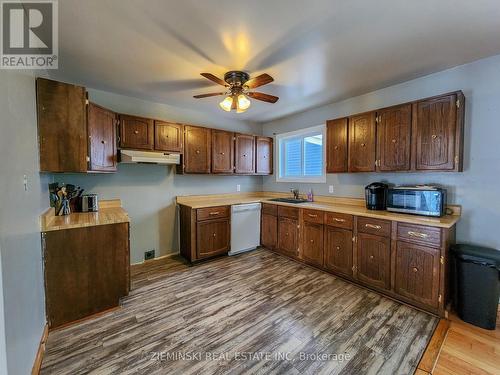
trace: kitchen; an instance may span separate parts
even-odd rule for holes
[[[487,51],[452,60],[427,70],[424,65],[434,58],[422,44],[422,65],[396,79],[396,65],[377,81],[367,73],[359,79],[375,80],[355,90],[350,82],[337,82],[343,93],[330,98],[326,88],[321,101],[299,93],[281,69],[241,63],[204,64],[192,56],[203,49],[202,22],[197,30],[184,30],[190,41],[179,50],[164,83],[155,81],[152,72],[138,80],[133,63],[121,65],[118,79],[112,63],[91,67],[77,61],[107,49],[99,43],[71,49],[76,42],[103,35],[106,26],[94,24],[91,10],[103,13],[127,35],[133,34],[122,22],[131,13],[160,24],[154,13],[128,4],[113,15],[96,3],[85,6],[70,2],[60,5],[60,63],[58,71],[0,72],[5,89],[1,97],[4,135],[0,154],[12,162],[3,165],[1,254],[3,299],[1,326],[5,326],[5,350],[8,373],[24,373],[38,358],[42,373],[70,372],[86,366],[84,354],[70,365],[71,346],[80,341],[83,352],[96,353],[91,337],[102,337],[105,349],[91,367],[112,374],[127,363],[152,369],[194,371],[205,364],[208,371],[229,371],[239,364],[226,357],[252,351],[254,359],[240,359],[250,370],[315,371],[323,363],[325,372],[396,372],[377,352],[394,359],[406,353],[408,359],[399,367],[400,373],[441,373],[453,363],[493,373],[498,360],[492,353],[478,363],[466,356],[449,359],[465,329],[472,331],[472,340],[488,336],[495,346],[496,332],[470,326],[459,318],[449,274],[453,243],[498,249],[496,188],[498,181],[497,129],[499,56]],[[367,208],[364,188],[377,181],[388,184],[383,201],[394,209],[396,202],[389,199],[400,186],[433,185],[446,190],[446,202],[434,217]],[[274,104],[247,95],[252,105],[242,113],[220,109],[220,98],[192,98],[225,89],[199,73],[210,72],[220,80],[233,71],[231,83],[245,75],[234,69],[246,69],[250,80],[265,74],[275,80],[254,89],[281,98]],[[81,213],[77,204],[69,215],[56,215],[56,207],[50,209],[49,183],[58,188],[77,186],[98,197],[97,212]],[[182,361],[155,360],[136,357],[142,349],[158,354],[189,353],[193,346],[206,354],[221,355],[222,360]],[[308,353],[350,354],[350,360],[303,361],[264,360],[256,354]],[[194,12],[188,17],[180,5],[167,22],[181,29],[180,19],[200,19],[206,5],[185,5]],[[191,58],[198,63],[187,72],[172,67]],[[274,201],[293,198],[292,189],[309,202],[293,203]],[[433,344],[442,349],[429,366],[425,364]],[[254,55],[266,63],[288,55],[282,50],[280,55]],[[170,34],[165,46],[173,52],[180,41]],[[131,334],[129,340],[116,337],[106,326]],[[72,27],[65,17],[80,13],[83,17]],[[321,9],[335,19],[325,2],[318,1],[317,16]],[[319,21],[316,32],[328,34],[334,32]],[[153,47],[137,38],[133,45],[142,50]],[[154,38],[153,27],[141,29],[142,37]],[[24,349],[29,354],[29,366],[18,361]],[[471,5],[456,14],[482,12]],[[384,332],[401,348],[384,344]],[[451,34],[444,33],[439,41],[452,43]],[[470,33],[466,42],[472,44],[480,34]],[[366,355],[374,360],[356,368]],[[92,24],[87,36],[77,30]],[[217,345],[203,339],[203,334],[213,337]],[[382,64],[374,55],[365,61]],[[297,69],[302,60],[289,58]],[[270,27],[264,20],[259,35]],[[69,249],[86,256],[69,256]],[[444,127],[432,132],[428,124]],[[314,38],[304,39],[319,49]],[[123,48],[112,52],[124,58]],[[488,16],[477,15],[488,26]],[[343,72],[351,75],[359,65]],[[491,38],[490,51],[497,51]],[[137,61],[141,72],[148,70]]]

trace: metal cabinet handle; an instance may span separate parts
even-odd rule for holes
[[[361,143],[361,147],[365,147],[367,145],[365,143]]]
[[[365,227],[367,228],[378,229],[376,230],[381,229],[381,226],[380,225],[366,224],[365,223]]]
[[[107,144],[107,141],[103,140],[100,142],[103,144]]]
[[[200,150],[196,150],[196,154],[200,154]]]
[[[308,214],[308,216],[314,218],[319,216],[316,214]]]
[[[345,219],[334,218],[335,223],[336,222],[341,222],[339,223],[345,222]]]
[[[314,240],[312,239],[309,241],[312,243],[314,243]]]
[[[215,212],[210,212],[209,215],[217,215],[221,212],[217,211]]]
[[[213,233],[213,237],[216,237],[216,233]]]
[[[374,259],[374,256],[372,255],[371,254],[369,258],[371,259]]]
[[[414,273],[418,272],[418,268],[414,267],[412,268],[414,269],[412,269]]]
[[[428,234],[427,234],[413,231],[409,231],[407,232],[409,236],[413,237],[422,238],[427,238],[428,236]]]
[[[340,250],[342,248],[340,246],[336,246],[336,250]]]
[[[134,130],[134,134],[138,134],[140,132],[138,130]]]

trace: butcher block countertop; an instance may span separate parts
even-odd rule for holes
[[[193,196],[177,196],[177,204],[187,206],[193,209],[220,206],[259,202],[293,207],[311,209],[348,214],[359,216],[375,218],[421,225],[425,225],[444,228],[450,228],[459,221],[461,213],[461,206],[449,205],[448,207],[452,212],[452,214],[438,218],[396,213],[387,211],[374,211],[366,209],[364,199],[350,198],[342,198],[322,196],[314,196],[314,202],[299,203],[301,204],[268,201],[273,198],[284,197],[290,198],[292,196],[288,193],[260,192],[254,193],[226,194],[215,195]]]
[[[120,199],[114,200],[105,200],[99,202],[99,212],[78,213],[74,213],[64,216],[55,216],[55,212],[54,208],[50,208],[40,216],[41,231],[44,232],[69,229],[85,227],[121,223],[129,222],[130,220],[127,212],[122,208]]]

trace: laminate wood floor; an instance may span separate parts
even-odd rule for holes
[[[133,286],[130,295],[122,300],[122,309],[49,333],[41,374],[188,374],[263,373],[310,374],[314,373],[337,374],[412,374],[438,322],[437,318],[266,250],[260,250],[233,257],[225,257],[191,267],[176,259],[169,259],[165,264],[142,268],[132,274]]]

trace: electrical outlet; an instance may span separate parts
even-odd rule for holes
[[[333,185],[329,185],[329,192],[331,195],[334,191],[334,186]]]
[[[242,185],[238,184],[236,186],[236,191],[239,192],[241,191],[241,186]]]
[[[155,251],[153,248],[152,250],[146,251],[144,254],[144,260],[149,260],[155,258]]]

